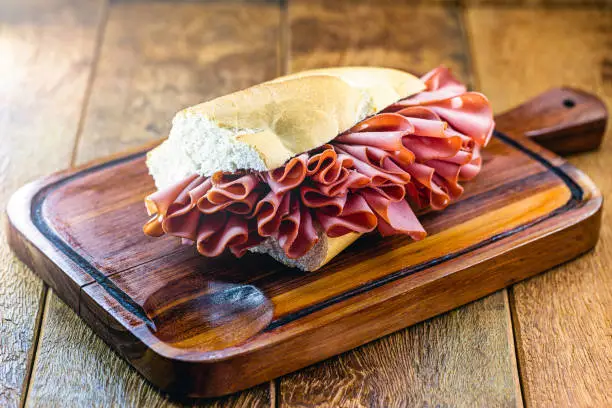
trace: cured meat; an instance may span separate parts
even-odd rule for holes
[[[310,212],[307,207],[301,205],[299,198],[292,195],[290,202],[290,210],[283,218],[279,227],[277,235],[278,242],[288,257],[294,259],[299,257],[306,253],[315,245],[318,240],[318,236]]]
[[[297,157],[293,158],[283,167],[264,173],[264,178],[271,190],[277,194],[281,194],[290,191],[300,185],[304,180],[306,176],[308,163],[308,155],[305,153]]]
[[[265,237],[273,236],[278,231],[280,224],[283,219],[289,212],[289,194],[277,194],[272,191],[270,191],[256,206],[253,216],[257,216],[257,229],[260,236]]]
[[[145,205],[152,219],[142,228],[147,235],[156,236],[167,234],[181,238],[186,243],[194,244],[202,255],[212,257],[220,255],[228,248],[235,256],[242,256],[246,250],[259,244],[269,237],[275,238],[288,258],[299,258],[309,251],[319,239],[319,229],[331,238],[353,232],[364,233],[377,229],[381,235],[405,234],[416,240],[424,238],[426,233],[415,214],[429,210],[442,210],[463,193],[461,182],[471,180],[479,173],[482,163],[480,149],[486,145],[491,136],[494,125],[490,104],[482,94],[470,92],[444,68],[440,67],[421,77],[426,86],[425,91],[391,105],[382,112],[362,121],[327,144],[291,159],[282,167],[268,172],[254,173],[239,172],[232,174],[217,173],[208,178],[194,174],[146,197]]]
[[[359,194],[351,194],[347,196],[346,202],[340,214],[335,216],[329,215],[324,212],[317,214],[317,218],[327,235],[332,238],[341,236],[351,232],[356,232],[363,233],[372,231],[377,225],[377,218],[373,211],[369,206],[365,199]]]

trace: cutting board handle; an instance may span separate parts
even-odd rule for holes
[[[549,90],[513,109],[496,116],[496,125],[497,129],[512,136],[523,136],[531,139],[547,149],[561,155],[566,155],[593,150],[599,147],[605,132],[608,115],[605,104],[596,96],[587,92],[571,88],[562,87]]]

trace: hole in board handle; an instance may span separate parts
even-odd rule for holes
[[[575,107],[576,103],[574,100],[568,98],[563,100],[563,104],[567,109]]]

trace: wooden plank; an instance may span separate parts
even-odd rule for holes
[[[390,0],[379,1],[365,0],[352,1],[292,0],[288,6],[289,34],[289,70],[293,72],[316,67],[362,65],[377,65],[401,69],[418,74],[422,74],[439,65],[444,64],[453,70],[453,74],[466,83],[471,84],[469,57],[463,39],[463,29],[458,8],[451,6],[429,6],[425,4],[416,4],[411,0],[396,1]]]
[[[521,378],[526,403],[530,406],[608,406],[612,404],[612,360],[610,334],[612,314],[612,204],[608,199],[604,204],[601,238],[595,250],[579,259],[538,277],[514,286],[511,299]],[[468,10],[468,18],[480,87],[490,98],[497,110],[505,109],[520,100],[550,87],[565,84],[593,91],[605,100],[610,111],[612,103],[612,11],[592,10],[544,10],[532,11],[488,8]],[[591,176],[606,197],[612,195],[612,182],[609,165],[612,152],[612,131],[608,125],[608,132],[599,151],[574,157],[569,160]]]
[[[508,396],[517,392],[513,383],[506,380],[508,367],[514,364],[512,352],[501,354],[490,351],[507,347],[508,333],[511,329],[509,315],[500,321],[500,306],[506,303],[506,291],[500,291],[481,300],[371,343],[323,363],[310,367],[281,379],[281,406],[341,406],[345,407],[430,406],[477,406],[484,401],[490,406],[509,406]],[[483,386],[497,391],[493,393],[474,390]],[[491,327],[501,327],[505,330],[492,331]],[[465,370],[475,370],[471,375]],[[469,341],[457,341],[461,338]]]
[[[281,407],[323,404],[331,406],[431,406],[520,405],[521,397],[517,378],[506,293],[502,291],[456,311],[392,335],[386,338],[311,367],[304,371],[281,378],[278,383]],[[290,68],[295,71],[319,66],[368,64],[388,66],[423,73],[441,64],[449,65],[458,77],[468,83],[472,83],[468,51],[463,39],[460,8],[435,6],[394,1],[379,2],[363,1],[355,2],[307,1],[293,1],[289,4],[290,42]]]
[[[129,407],[177,407],[183,405],[179,402],[170,400],[145,381],[139,374],[119,357],[67,306],[50,290],[47,298],[46,311],[43,321],[43,329],[26,406],[65,406],[84,407],[89,406],[106,407],[120,406]],[[242,393],[216,400],[202,401],[194,406],[211,407],[269,407],[268,386],[264,385]]]
[[[39,1],[22,1],[0,2],[0,208],[4,209],[10,194],[24,183],[32,179],[69,166],[94,53],[95,40],[104,2],[96,0],[77,1],[57,0],[43,3]],[[14,257],[6,244],[3,213],[0,244],[0,407],[17,407],[22,393],[22,386],[29,373],[32,349],[38,329],[39,317],[44,291],[42,282],[38,279]]]
[[[67,288],[47,276],[69,274],[75,268],[96,278],[96,282],[82,288],[80,304],[67,297],[68,304],[78,309],[80,316],[153,384],[178,395],[211,397],[241,390],[337,354],[479,298],[581,254],[595,246],[599,228],[601,198],[590,180],[557,157],[525,139],[511,142],[523,123],[534,123],[534,113],[522,107],[522,116],[508,114],[497,119],[506,135],[493,138],[483,155],[484,167],[478,178],[466,184],[467,195],[445,211],[423,215],[420,220],[431,235],[415,243],[406,237],[365,236],[316,273],[305,274],[282,266],[266,256],[251,254],[236,260],[229,256],[212,259],[203,258],[187,245],[171,253],[161,253],[144,237],[139,249],[153,258],[144,265],[135,257],[125,270],[106,277],[82,260],[84,255],[126,239],[126,231],[139,231],[144,220],[139,186],[152,183],[146,172],[143,154],[68,174],[61,184],[38,184],[43,201],[30,202],[27,188],[19,191],[9,204],[13,248],[22,257],[39,266],[35,268],[61,296]],[[65,240],[71,251],[55,237],[81,224],[89,225],[95,240],[86,239],[86,230]],[[557,117],[556,106],[564,113],[563,100],[569,94],[548,93],[552,99],[539,104],[552,107],[547,114]],[[75,261],[67,266],[57,263],[58,255],[69,256]],[[85,221],[75,205],[94,209]],[[29,241],[42,250],[23,250],[23,243]],[[41,238],[34,224],[50,226]],[[120,200],[126,191],[134,193],[134,200]],[[551,124],[547,116],[539,115],[540,124]]]
[[[527,8],[539,8],[543,7],[552,8],[566,8],[570,7],[575,9],[580,8],[590,8],[594,7],[601,8],[609,8],[612,4],[607,0],[458,0],[464,5],[470,7],[489,7],[494,6],[498,7]]]
[[[75,161],[81,163],[167,135],[173,113],[185,106],[271,78],[276,74],[277,33],[280,11],[275,3],[242,4],[234,2],[227,4],[151,3],[118,3],[111,6],[91,95]],[[79,318],[51,292],[41,332],[40,348],[33,370],[32,384],[28,394],[28,405],[50,404],[75,406],[92,405],[172,406],[176,405],[150,386],[144,379],[113,353]],[[205,406],[225,406],[250,407],[271,405],[267,384],[225,399],[201,402]],[[94,368],[83,376],[84,363]]]
[[[277,73],[277,40],[280,15],[279,6],[274,3],[249,3],[232,2],[224,4],[138,3],[116,4],[112,7],[105,32],[104,43],[78,151],[77,162],[82,163],[155,140],[167,136],[174,113],[183,108],[275,77]]]

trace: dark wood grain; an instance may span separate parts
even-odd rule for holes
[[[493,401],[502,406],[519,405],[521,401],[506,293],[498,293],[475,303],[462,313],[451,313],[413,329],[400,332],[386,339],[348,353],[343,357],[330,359],[304,371],[278,379],[280,402],[283,407],[297,407],[321,404],[331,406],[487,406]],[[291,33],[289,45],[290,67],[295,71],[323,66],[365,64],[388,66],[423,74],[440,64],[448,65],[464,82],[473,84],[469,60],[469,48],[463,32],[461,8],[451,2],[434,5],[430,2],[400,1],[297,1],[289,2],[288,17]],[[511,181],[517,175],[501,170],[499,180]],[[368,362],[372,369],[363,371],[361,365],[350,362]],[[482,334],[478,337],[464,335],[475,331]],[[462,350],[456,357],[448,350]],[[431,381],[440,376],[445,381]],[[474,356],[466,360],[461,355]]]
[[[599,151],[577,155],[569,159],[572,164],[584,170],[600,188],[604,197],[604,205],[600,240],[594,251],[551,272],[514,286],[510,295],[521,377],[526,405],[536,407],[564,406],[589,407],[612,406],[612,364],[610,330],[612,317],[612,182],[610,162],[612,153],[612,129],[609,125]],[[532,95],[563,84],[588,90],[602,98],[610,111],[612,103],[612,11],[582,9],[534,10],[483,8],[469,11],[468,17],[475,57],[474,61],[482,89],[499,109],[507,109],[519,102],[527,95]]]
[[[85,115],[83,127],[74,161],[78,164],[165,136],[174,113],[185,106],[274,77],[276,69],[276,38],[280,11],[275,3],[245,4],[241,2],[202,4],[141,2],[124,4],[111,4]],[[49,294],[27,401],[28,406],[137,406],[156,407],[180,405],[152,387],[123,360],[117,357],[92,330],[51,291]],[[139,246],[131,246],[128,239],[110,248],[89,247],[99,269],[115,272],[130,264],[143,261]],[[198,403],[199,406],[248,407],[270,407],[269,385],[265,385],[225,398]],[[117,198],[119,207],[134,198],[135,191]],[[165,253],[177,243],[160,242],[159,253]],[[88,213],[79,211],[79,217],[95,229],[94,234],[103,232],[87,221]],[[122,176],[142,178],[144,174],[127,172]],[[84,366],[90,367],[86,375],[82,374]],[[92,279],[83,276],[81,284]],[[78,283],[73,293],[79,293]]]
[[[408,0],[395,1],[391,0],[376,1],[372,0],[342,1],[324,0],[292,0],[288,6],[289,40],[288,44],[289,70],[293,72],[317,67],[361,65],[382,66],[396,68],[419,74],[424,73],[441,64],[448,66],[456,76],[466,83],[471,84],[468,52],[464,42],[460,8],[450,5],[434,5]],[[404,30],[409,30],[409,35],[399,35]]]
[[[0,1],[0,208],[4,209],[11,193],[27,181],[69,166],[84,98],[94,56],[95,39],[102,14],[103,1],[93,0],[78,1],[60,0],[45,1]],[[28,378],[35,347],[45,290],[41,281],[16,258],[6,243],[3,216],[0,237],[0,407],[18,407]]]
[[[264,256],[253,254],[234,261],[229,257],[202,259],[188,246],[171,253],[153,253],[150,260],[107,276],[101,271],[93,274],[96,281],[82,286],[80,302],[72,305],[94,330],[158,387],[179,395],[214,396],[248,387],[344,351],[479,298],[585,252],[597,242],[602,197],[589,179],[558,157],[526,139],[517,143],[499,134],[486,149],[484,171],[468,186],[465,197],[446,211],[421,217],[431,236],[414,244],[404,237],[380,238],[371,235],[358,241],[318,272],[308,274],[285,268]],[[123,239],[126,231],[138,231],[145,218],[140,204],[129,200],[119,205],[113,197],[121,191],[134,191],[140,183],[153,187],[149,177],[124,179],[122,166],[112,163],[72,174],[71,178],[44,191],[52,207],[34,217],[34,222],[51,222],[57,236],[83,256],[90,250],[77,226],[82,223],[106,225],[104,234],[98,234],[97,246]],[[175,330],[173,339],[166,338],[164,330],[152,331],[146,320],[155,319],[159,303],[160,290],[174,290],[179,281],[192,280],[206,283],[202,290],[177,298],[174,304],[180,307],[209,294],[209,288],[226,283],[256,286],[274,307],[272,321],[266,329],[234,347],[219,348],[217,344],[199,342],[208,325],[234,328],[232,319],[211,320],[208,324],[188,326],[185,332]],[[12,227],[11,243],[19,255],[32,264],[62,297],[64,288],[49,276],[65,274],[59,265],[65,255],[51,245],[54,233],[41,240],[29,212],[32,191],[37,191],[57,178],[35,183],[13,195],[8,211]],[[102,197],[95,196],[97,219],[79,217],[72,223],[75,206],[86,206],[87,186],[71,191],[66,201],[61,199],[72,184],[103,179],[110,190]],[[122,163],[144,170],[143,156],[134,156]],[[122,217],[108,215],[119,207],[123,207]],[[83,198],[78,204],[73,199],[80,189]],[[147,252],[147,238],[143,237],[142,252]],[[45,214],[56,214],[52,220]]]
[[[504,115],[498,117],[497,125],[502,128],[513,126],[526,137],[530,138],[540,145],[560,155],[574,154],[594,150],[600,147],[605,132],[608,115],[604,102],[595,96],[586,92],[569,88],[556,88],[546,92]]]

